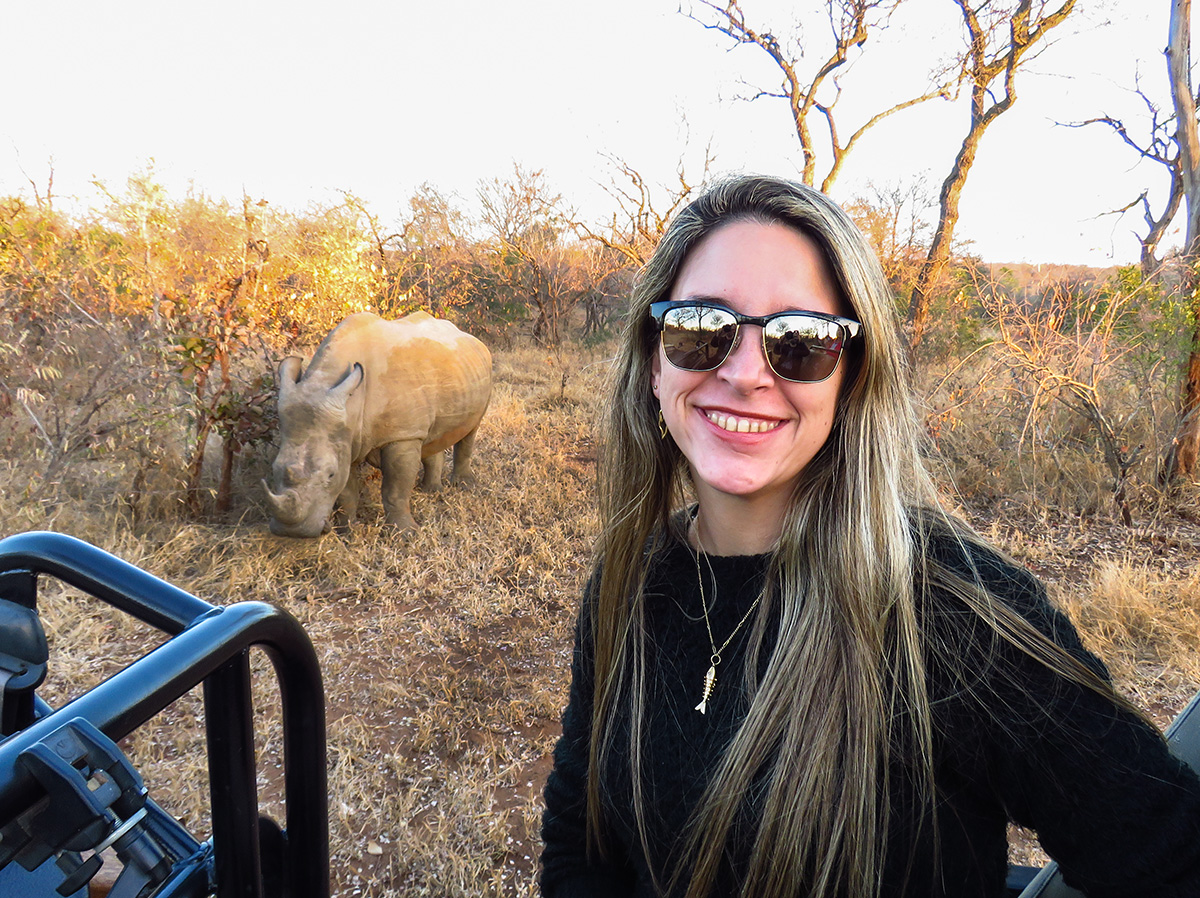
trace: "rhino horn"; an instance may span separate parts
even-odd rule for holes
[[[298,503],[296,491],[288,488],[281,493],[275,493],[265,479],[261,481],[266,495],[266,501],[272,516],[285,523],[294,523],[300,520],[300,515],[296,512]]]
[[[279,365],[277,373],[277,380],[279,388],[281,394],[289,390],[300,380],[303,361],[300,357],[292,356],[284,359]]]
[[[343,378],[328,391],[328,400],[340,408],[344,409],[351,394],[361,383],[364,377],[364,370],[361,364],[356,362]]]

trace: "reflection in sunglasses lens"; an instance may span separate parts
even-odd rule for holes
[[[699,371],[713,370],[723,362],[733,345],[737,332],[737,323],[726,311],[705,307],[684,307],[670,310],[665,316],[662,337],[663,347],[671,363],[686,370]]]
[[[764,332],[764,342],[769,363],[779,376],[793,381],[812,382],[823,380],[831,374],[836,367],[841,351],[840,327],[834,323],[814,318],[792,316],[772,320]]]

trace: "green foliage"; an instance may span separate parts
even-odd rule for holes
[[[266,373],[253,378],[244,384],[235,384],[214,408],[215,429],[235,454],[248,447],[268,442],[272,439],[277,429],[276,384],[272,374]]]
[[[987,343],[991,337],[989,330],[989,320],[982,297],[983,288],[974,259],[957,260],[944,275],[944,287],[929,295],[929,319],[924,336],[918,348],[916,361],[922,366],[939,366],[952,359],[966,357]],[[908,299],[898,300],[898,315],[903,316],[907,309]]]
[[[1156,286],[1150,286],[1145,291],[1146,298],[1143,311],[1144,329],[1148,338],[1147,342],[1153,345],[1161,357],[1172,361],[1173,366],[1183,366],[1191,349],[1192,335],[1196,324],[1193,313],[1191,299],[1178,289],[1165,290]]]

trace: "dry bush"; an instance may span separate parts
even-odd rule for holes
[[[1031,508],[1051,507],[1085,515],[1121,515],[1121,505],[1115,500],[1117,480],[1105,461],[1103,445],[1080,415],[1065,407],[1043,408],[1031,416],[1032,395],[1024,391],[1011,372],[1002,371],[993,358],[982,357],[968,370],[957,371],[960,382],[943,384],[931,395],[926,422],[931,465],[966,501],[1009,502]],[[1153,423],[1138,403],[1136,391],[1131,388],[1113,399],[1122,408],[1126,435],[1136,447],[1154,439]],[[1153,481],[1153,456],[1143,452],[1127,473],[1124,484],[1127,497],[1140,496],[1142,501],[1133,505],[1134,518],[1148,514],[1156,498],[1144,492]]]
[[[122,446],[128,447],[153,427],[153,421],[169,414],[175,401],[167,389],[150,399],[148,387],[162,385],[155,344],[145,319],[113,317],[126,295],[125,250],[114,236],[93,222],[73,223],[45,208],[28,208],[17,200],[0,201],[0,457],[7,461],[3,475],[8,489],[25,496],[47,499],[79,487],[80,469],[94,469]]]
[[[921,370],[927,425],[934,453],[964,496],[988,501],[1009,500],[1026,505],[1067,509],[1078,514],[1116,514],[1127,526],[1156,512],[1161,498],[1153,487],[1155,463],[1169,439],[1164,430],[1170,386],[1161,353],[1149,351],[1165,314],[1150,288],[1121,274],[1101,284],[1071,279],[1047,282],[1032,296],[981,276],[971,287],[984,319],[981,344],[967,355]]]

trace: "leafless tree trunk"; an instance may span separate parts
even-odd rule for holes
[[[751,98],[772,97],[785,100],[788,104],[803,156],[802,180],[811,187],[817,184],[818,138],[814,135],[810,118],[815,114],[826,124],[831,162],[821,181],[821,190],[827,192],[832,188],[850,152],[867,131],[893,114],[936,97],[948,97],[957,78],[935,78],[933,84],[920,94],[895,104],[871,116],[843,141],[835,117],[835,109],[844,89],[837,78],[861,51],[870,36],[886,28],[893,12],[905,0],[826,0],[825,7],[833,43],[827,54],[822,54],[797,36],[787,42],[787,48],[771,33],[748,24],[739,0],[728,0],[723,5],[711,0],[700,0],[700,5],[714,13],[715,23],[688,13],[689,17],[707,29],[719,31],[739,43],[756,45],[771,58],[782,74],[782,83],[776,90],[760,90]],[[806,74],[801,69],[806,56],[819,60],[816,69]]]
[[[1043,0],[1039,0],[1038,14],[1032,12],[1033,0],[1020,0],[1011,11],[985,1],[955,0],[962,13],[968,34],[969,46],[963,60],[963,75],[970,85],[970,126],[940,193],[940,215],[926,259],[920,270],[911,296],[906,321],[911,349],[919,345],[927,324],[931,292],[949,259],[958,218],[961,195],[985,132],[1016,100],[1015,78],[1018,69],[1026,55],[1045,39],[1050,30],[1062,23],[1072,11],[1076,0],[1063,0],[1057,9],[1047,13]],[[995,87],[997,80],[1003,92],[997,97]],[[1000,40],[1006,30],[1008,38]]]
[[[1194,475],[1200,450],[1200,170],[1200,139],[1197,132],[1197,103],[1191,82],[1190,36],[1191,0],[1172,0],[1166,55],[1177,130],[1175,138],[1179,154],[1179,166],[1186,211],[1186,233],[1182,256],[1184,272],[1183,287],[1189,303],[1193,332],[1185,377],[1182,385],[1176,433],[1160,471],[1160,482],[1167,483],[1179,477]]]

